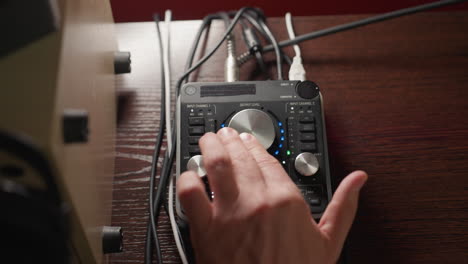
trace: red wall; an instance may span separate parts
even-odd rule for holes
[[[254,1],[250,0],[225,1],[221,0],[146,0],[111,0],[114,17],[117,22],[144,21],[152,20],[153,13],[158,13],[163,14],[164,10],[171,9],[175,20],[196,19],[202,19],[205,15],[219,11],[225,11],[238,9],[244,6],[253,6],[262,8],[268,17],[283,16],[285,12],[292,12],[293,16],[329,15],[332,14],[354,14],[377,13],[387,12],[397,9],[416,5],[431,2],[430,0],[394,0],[386,1],[364,0],[350,0],[346,1],[330,0],[325,1],[311,0],[286,0],[288,1],[258,0]],[[445,8],[438,10],[468,10],[468,2]]]

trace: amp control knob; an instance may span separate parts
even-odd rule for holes
[[[196,155],[192,157],[191,157],[188,162],[187,165],[187,169],[196,172],[200,177],[204,177],[207,174],[205,169],[203,165],[203,159],[202,155]]]
[[[275,129],[271,117],[266,113],[260,110],[256,109],[245,109],[235,114],[230,121],[228,126],[234,129],[239,133],[249,133],[256,137],[260,144],[267,150],[272,144],[275,138]]]
[[[295,168],[301,175],[306,176],[311,176],[315,174],[318,171],[319,167],[319,163],[317,157],[311,153],[307,152],[303,152],[296,157],[294,165],[295,165]]]

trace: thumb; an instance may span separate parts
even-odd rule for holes
[[[331,244],[331,247],[337,256],[340,254],[342,247],[354,219],[358,203],[359,192],[369,176],[363,171],[355,171],[347,176],[340,184],[319,223],[319,227],[322,232],[329,240]]]
[[[178,197],[185,213],[188,217],[189,221],[195,229],[204,229],[208,224],[211,218],[212,213],[212,209],[211,204],[205,191],[205,187],[199,177],[195,172],[191,171],[187,171],[182,174],[178,179],[176,188]]]

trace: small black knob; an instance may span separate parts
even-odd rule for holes
[[[104,254],[113,253],[118,253],[123,251],[123,234],[122,229],[121,227],[113,226],[104,226],[102,232],[102,246],[103,252]]]
[[[119,51],[114,53],[114,68],[115,74],[117,74],[130,73],[131,71],[131,54],[132,53],[128,52]]]
[[[306,99],[310,99],[314,98],[318,96],[320,91],[319,88],[316,83],[315,83],[311,81],[302,81],[304,82],[299,82],[296,86],[296,91],[298,95],[302,98]]]
[[[81,109],[65,109],[63,115],[63,133],[64,143],[84,143],[88,141],[88,136],[89,132],[88,125],[88,111]]]

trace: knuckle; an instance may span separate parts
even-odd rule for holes
[[[180,178],[177,182],[177,195],[181,198],[189,197],[190,196],[195,192],[199,191],[199,187],[198,185],[193,178],[196,176],[191,175],[190,176],[191,172],[186,172],[182,174]]]
[[[245,162],[254,159],[248,151],[244,151],[240,150],[242,151],[237,151],[234,153],[232,153],[233,157],[232,157],[234,161],[235,161],[241,164],[245,164]]]
[[[252,206],[252,208],[247,216],[247,219],[254,221],[256,220],[263,221],[264,219],[268,219],[271,215],[274,209],[275,209],[272,203],[270,203],[265,200],[264,201],[256,203],[256,204]]]
[[[210,132],[206,133],[199,139],[199,144],[201,145],[205,145],[206,142],[210,140],[210,138],[214,137],[212,136],[217,136],[214,133]]]
[[[224,154],[219,154],[221,155],[216,155],[214,156],[208,155],[205,157],[204,158],[204,165],[206,169],[211,170],[220,170],[229,166],[230,162],[230,160],[228,156]]]
[[[301,194],[299,192],[284,188],[282,191],[278,191],[274,194],[274,198],[272,200],[276,208],[293,208],[306,206],[305,201]]]
[[[262,168],[272,167],[276,167],[280,166],[279,161],[274,158],[269,155],[269,154],[266,153],[262,155],[257,155],[257,162],[259,167]]]

